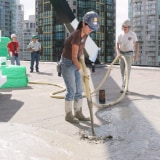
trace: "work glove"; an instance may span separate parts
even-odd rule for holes
[[[85,58],[84,54],[81,54],[80,59],[84,61]]]
[[[81,68],[80,70],[78,70],[82,78],[89,78],[89,76],[86,72],[85,74]]]

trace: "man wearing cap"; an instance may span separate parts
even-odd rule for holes
[[[32,40],[27,47],[27,50],[31,51],[31,61],[30,72],[32,73],[34,70],[34,61],[36,61],[36,67],[35,65],[36,72],[39,72],[39,65],[40,55],[41,49],[41,45],[37,40],[37,36],[36,35],[32,35]]]
[[[11,65],[15,65],[15,61],[16,63],[16,65],[20,65],[19,52],[19,43],[18,43],[16,34],[11,34],[11,42],[9,42],[7,46],[8,48],[8,53],[11,61]]]
[[[136,33],[130,30],[130,22],[131,21],[127,20],[123,22],[122,27],[123,33],[122,33],[118,36],[117,45],[117,56],[119,56],[123,55],[125,58],[127,62],[128,66],[128,77],[130,77],[131,65],[132,65],[133,57],[134,55],[134,61],[137,62],[138,62],[139,48],[138,40],[137,37]],[[120,67],[122,79],[122,88],[120,92],[121,93],[123,93],[125,86],[125,81],[126,83],[125,76],[125,64],[123,59],[120,59]],[[128,93],[128,88],[127,91],[126,93]],[[134,53],[135,50],[135,55]]]

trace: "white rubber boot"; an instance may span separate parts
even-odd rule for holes
[[[72,111],[72,101],[65,101],[65,111],[66,113],[65,120],[71,123],[79,123],[79,120],[73,116]]]
[[[80,100],[75,101],[77,100],[74,101],[74,107],[75,117],[80,120],[83,121],[90,121],[90,118],[89,117],[87,118],[83,115],[82,110],[82,99],[78,99]]]

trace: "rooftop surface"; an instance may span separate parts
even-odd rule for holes
[[[40,62],[40,72],[29,73],[30,62],[22,61],[20,64],[26,66],[29,82],[41,82],[46,84],[35,84],[29,83],[27,87],[21,88],[12,88],[0,89],[0,159],[3,160],[73,160],[160,160],[160,151],[159,153],[160,144],[160,68],[142,67],[132,67],[131,75],[129,85],[129,94],[125,96],[121,102],[113,106],[107,107],[106,108],[93,106],[94,120],[94,127],[97,139],[91,140],[87,138],[82,138],[81,133],[87,132],[90,133],[91,127],[90,122],[80,122],[80,124],[72,124],[65,121],[64,118],[65,114],[64,109],[64,99],[51,98],[50,95],[54,92],[62,89],[55,85],[60,85],[64,86],[63,78],[58,76],[56,70],[56,63]],[[106,102],[115,101],[120,95],[121,79],[119,65],[115,65],[112,69],[110,74],[105,83],[101,88],[105,90],[105,96]],[[92,73],[90,68],[88,68],[88,72],[90,72],[90,87],[93,92],[98,85],[99,85],[108,69],[109,65],[96,67],[94,73]],[[84,98],[83,111],[86,116],[89,116],[89,113],[86,98]],[[93,103],[99,103],[99,94],[98,92],[92,96]],[[65,92],[59,94],[64,97]],[[48,84],[53,84],[53,86]]]

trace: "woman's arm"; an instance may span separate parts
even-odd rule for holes
[[[80,64],[77,57],[78,56],[79,46],[75,44],[73,44],[72,47],[72,60],[78,71],[79,69],[80,71]]]

